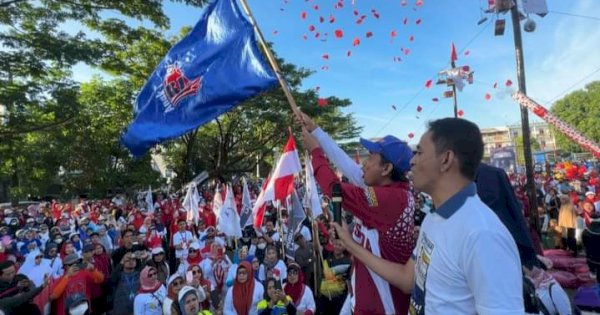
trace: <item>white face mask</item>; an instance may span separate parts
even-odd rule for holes
[[[87,303],[83,303],[73,308],[69,309],[69,314],[72,315],[84,315],[88,309],[88,307]]]
[[[257,246],[257,248],[262,250],[266,248],[266,243],[259,243]]]

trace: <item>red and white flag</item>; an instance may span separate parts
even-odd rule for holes
[[[451,46],[451,62],[453,62],[457,60],[457,52],[454,44],[452,41]]]
[[[267,201],[285,200],[293,191],[294,179],[294,175],[302,171],[302,169],[298,153],[293,136],[290,135],[282,154],[274,170],[261,191],[252,210],[252,216],[255,228],[260,228],[262,225]]]

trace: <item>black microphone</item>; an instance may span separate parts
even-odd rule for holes
[[[334,222],[335,222],[341,225],[342,223],[341,206],[343,198],[342,197],[342,191],[341,184],[339,183],[335,183],[332,188],[332,200],[333,208]]]

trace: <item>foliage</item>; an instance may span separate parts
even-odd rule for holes
[[[516,146],[515,149],[516,156],[518,165],[524,165],[525,163],[524,152],[523,135],[519,135],[515,137],[514,142]],[[531,148],[531,152],[534,153],[540,151],[541,146],[537,140],[533,138],[530,139]]]
[[[595,81],[586,85],[584,89],[572,92],[556,102],[551,108],[551,112],[565,122],[574,127],[584,135],[595,142],[600,143],[600,128],[598,116],[600,118],[600,81]],[[578,145],[559,131],[554,129],[556,136],[557,146],[567,152],[580,152],[583,150]]]

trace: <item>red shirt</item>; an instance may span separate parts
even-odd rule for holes
[[[343,197],[342,206],[345,210],[353,213],[355,217],[361,220],[363,227],[376,230],[378,242],[372,245],[362,233],[360,225],[356,223],[353,238],[374,253],[379,248],[381,258],[394,262],[405,264],[411,256],[414,245],[413,231],[414,227],[414,202],[409,184],[396,182],[389,185],[363,188],[346,183],[342,183],[342,193]],[[377,288],[376,283],[366,266],[358,260],[353,260],[355,282],[353,293],[356,299],[354,314],[385,314],[383,302],[388,301]],[[321,149],[317,148],[311,152],[315,177],[324,194],[330,197],[333,184],[341,182],[331,168]],[[386,282],[384,286],[385,292],[390,292],[396,314],[404,315],[408,313],[409,297],[399,289]]]

